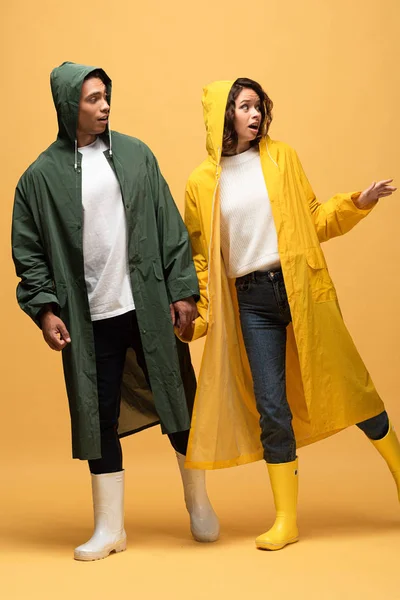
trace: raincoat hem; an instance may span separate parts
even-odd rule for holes
[[[221,461],[208,461],[206,462],[189,460],[185,462],[185,468],[192,469],[199,469],[210,470],[228,468],[242,465],[257,461],[263,459],[263,451],[262,449],[257,452],[252,454],[242,455],[234,459],[230,459]]]
[[[138,428],[129,430],[129,431],[117,434],[119,435],[117,436],[121,439],[140,432],[155,426],[160,425],[160,421],[159,420],[152,423],[145,425],[142,426]]]

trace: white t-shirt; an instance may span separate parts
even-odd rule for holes
[[[251,148],[247,151],[230,157],[222,157],[221,162],[222,168],[220,182],[221,236],[221,248],[228,277],[233,278],[239,277],[258,270],[267,270],[279,267],[280,263],[278,248],[277,235],[268,194],[262,170],[259,152],[256,148]]]
[[[106,144],[98,137],[94,143],[78,149],[82,156],[82,194],[83,216],[83,246],[85,278],[92,321],[100,320],[118,316],[134,309],[134,303],[128,266],[127,239],[127,228],[125,212],[119,182],[104,153],[107,149]]]

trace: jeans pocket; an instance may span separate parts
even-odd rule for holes
[[[235,285],[236,289],[238,293],[247,292],[250,288],[251,284],[249,280],[247,279],[243,279],[245,280],[236,280]]]
[[[279,291],[279,301],[280,309],[285,312],[285,311],[290,310],[285,284],[283,280],[281,281],[280,281],[278,285]]]

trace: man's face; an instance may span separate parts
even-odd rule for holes
[[[105,84],[98,78],[92,78],[85,81],[82,86],[79,108],[77,132],[86,135],[99,135],[104,132],[107,126],[110,108],[108,102],[107,90]]]

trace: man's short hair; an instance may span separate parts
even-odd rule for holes
[[[96,69],[92,71],[84,78],[84,82],[90,79],[97,78],[101,80],[107,86],[109,82],[107,77],[102,69]]]

